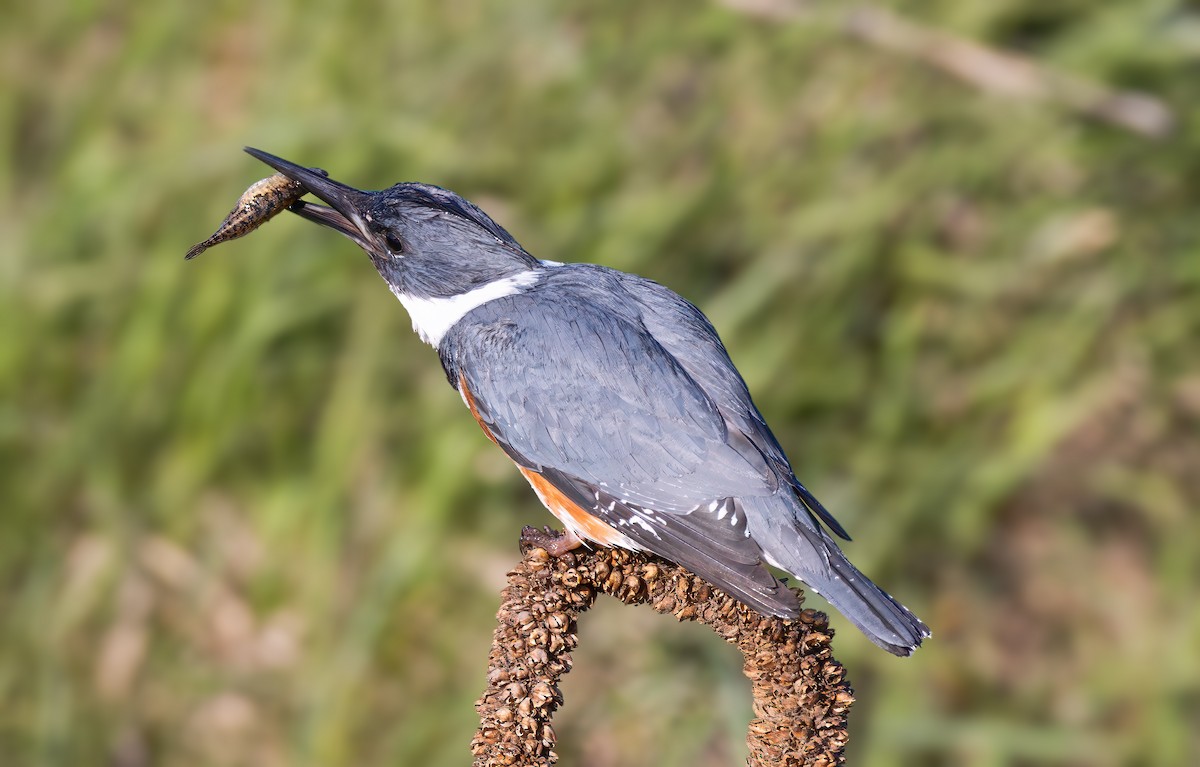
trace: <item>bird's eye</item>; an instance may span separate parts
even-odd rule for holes
[[[390,230],[385,230],[383,234],[383,239],[388,249],[392,254],[397,255],[401,254],[404,249],[404,243],[397,235]]]

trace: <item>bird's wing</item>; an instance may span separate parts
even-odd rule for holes
[[[636,298],[644,324],[658,342],[677,360],[692,379],[717,402],[731,432],[738,433],[758,450],[771,465],[777,477],[788,484],[810,514],[824,522],[832,532],[846,540],[851,538],[840,524],[796,477],[786,455],[752,400],[748,388],[730,359],[724,346],[708,319],[692,304],[664,286],[637,276],[619,273],[623,288]]]
[[[641,324],[577,299],[570,293],[543,293],[537,296],[519,295],[492,301],[468,315],[454,332],[455,362],[490,433],[515,453],[514,458],[529,469],[559,469],[630,502],[681,515],[719,498],[773,494],[776,484],[765,461],[742,453],[732,445],[724,416],[706,392]]]
[[[543,291],[533,295],[517,295],[490,302],[467,316],[443,343],[442,358],[490,436],[523,468],[537,473],[567,497],[644,548],[688,567],[761,609],[778,614],[792,614],[796,600],[760,565],[761,551],[749,535],[740,499],[774,495],[779,483],[759,453],[738,448],[717,405],[667,350],[630,314],[606,312],[571,291]]]

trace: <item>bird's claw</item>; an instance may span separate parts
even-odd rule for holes
[[[527,525],[522,528],[520,539],[520,549],[523,555],[535,549],[539,548],[543,549],[553,557],[559,557],[578,546],[580,541],[568,531],[557,531],[547,526],[540,529],[536,527]]]

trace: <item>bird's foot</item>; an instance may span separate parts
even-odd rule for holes
[[[547,526],[540,529],[533,526],[524,526],[521,532],[520,541],[520,547],[522,554],[526,554],[530,551],[540,548],[556,558],[580,546],[582,542],[571,530],[556,531]]]

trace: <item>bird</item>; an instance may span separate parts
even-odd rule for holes
[[[246,152],[299,184],[324,204],[301,200],[288,210],[345,236],[361,248],[407,312],[419,337],[436,350],[448,380],[488,438],[507,454],[543,504],[565,527],[563,533],[527,527],[522,536],[557,557],[579,546],[617,547],[656,555],[687,568],[763,615],[796,619],[800,611],[799,598],[767,565],[796,577],[833,606],[875,644],[896,656],[909,656],[931,633],[925,623],[860,572],[846,557],[832,536],[850,540],[844,528],[799,480],[710,321],[696,306],[658,282],[599,265],[538,260],[480,208],[449,190],[423,183],[400,183],[380,191],[363,191],[256,148]]]

